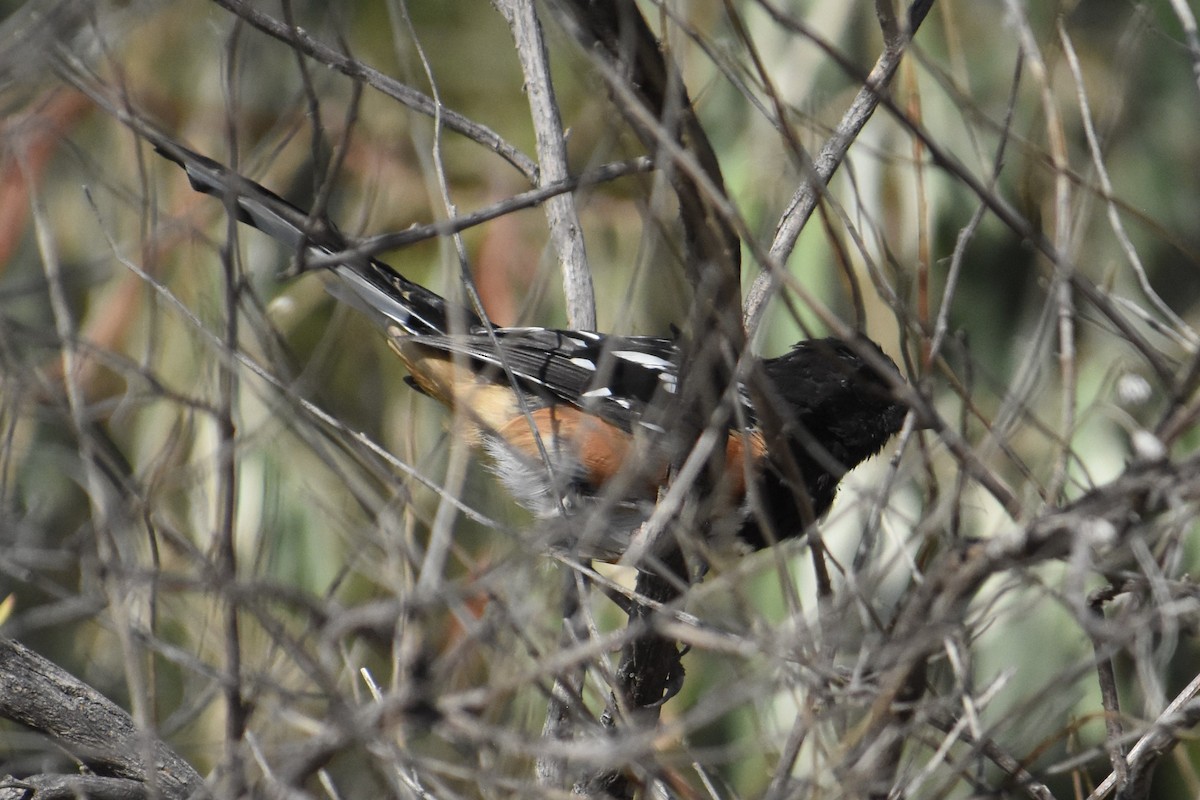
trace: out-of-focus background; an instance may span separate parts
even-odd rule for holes
[[[0,59],[0,634],[24,642],[125,706],[203,773],[220,776],[236,750],[248,785],[266,794],[285,773],[309,796],[533,797],[548,685],[567,662],[590,665],[583,703],[595,715],[605,706],[609,645],[625,617],[601,591],[589,594],[595,649],[563,656],[560,595],[569,567],[521,537],[531,524],[472,455],[452,442],[445,410],[403,385],[404,371],[368,320],[327,294],[321,275],[290,276],[295,254],[253,231],[231,229],[221,201],[200,195],[121,120],[135,116],[307,208],[319,205],[349,234],[378,234],[478,210],[531,188],[516,159],[537,160],[525,81],[504,16],[489,4],[459,0],[253,4],[279,28],[270,36],[234,12],[240,3],[7,3]],[[664,706],[662,728],[619,755],[683,797],[840,796],[839,761],[869,722],[890,623],[939,556],[974,540],[1003,540],[1140,462],[1192,453],[1200,295],[1200,44],[1185,4],[979,2],[935,2],[880,108],[858,136],[786,264],[792,282],[774,297],[754,345],[766,356],[827,330],[825,310],[874,337],[941,413],[947,433],[911,433],[848,477],[823,531],[837,592],[818,599],[805,543],[714,566],[685,604],[697,620],[682,693]],[[1023,793],[977,742],[989,740],[1061,797],[1083,797],[1112,770],[1106,716],[1134,742],[1198,672],[1191,499],[1185,491],[1150,520],[1103,554],[1108,522],[1077,526],[1066,557],[1000,570],[963,601],[959,624],[943,628],[895,781],[912,797]],[[762,252],[808,171],[801,153],[819,153],[884,47],[876,3],[639,3],[678,66],[720,160],[731,201]],[[602,331],[667,335],[685,320],[691,295],[679,259],[678,207],[660,174],[641,172],[576,192]],[[543,209],[533,207],[384,257],[413,280],[460,298],[466,269],[496,324],[569,324]],[[540,9],[573,173],[644,155],[587,56],[546,9]],[[0,722],[0,773],[26,774],[63,766],[41,737]],[[514,160],[389,95],[406,86],[498,135]],[[1153,797],[1197,796],[1199,750],[1184,742],[1159,767]],[[368,728],[349,725],[347,710],[390,692],[421,700]],[[247,699],[244,735],[230,745],[228,681]],[[1104,712],[1096,664],[1113,664],[1122,707]],[[1118,569],[1128,581],[1112,602],[1088,603]],[[296,767],[314,740],[336,742],[310,770]],[[443,559],[428,558],[431,529],[453,533]],[[763,265],[744,247],[747,288]],[[1104,308],[1084,295],[1072,272],[1094,289]],[[628,569],[604,573],[628,586]]]

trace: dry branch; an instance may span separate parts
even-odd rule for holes
[[[81,763],[97,775],[137,782],[171,800],[206,796],[204,781],[193,768],[151,733],[139,728],[127,713],[92,688],[22,645],[7,639],[0,639],[0,717],[12,720],[54,737]],[[147,770],[145,756],[153,756],[154,768]]]

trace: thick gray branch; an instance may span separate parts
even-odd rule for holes
[[[0,638],[0,717],[15,721],[56,738],[93,770],[104,775],[142,782],[155,787],[163,798],[207,797],[204,781],[192,767],[164,744],[136,726],[130,715],[93,689],[42,657],[14,641]],[[153,752],[154,770],[147,770],[142,755]]]

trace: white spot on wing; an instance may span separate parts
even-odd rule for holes
[[[580,357],[574,357],[569,359],[570,363],[590,371],[596,371],[596,365],[592,360]]]
[[[674,369],[673,363],[658,356],[638,351],[628,350],[615,350],[611,352],[614,357],[652,369],[665,371]]]
[[[585,392],[580,396],[584,398],[597,398],[610,397],[612,393],[611,389],[607,387],[602,387]]]

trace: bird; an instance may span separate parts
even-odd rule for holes
[[[328,269],[335,276],[333,293],[372,317],[408,371],[407,384],[454,410],[459,432],[485,454],[493,472],[517,502],[556,530],[550,545],[579,557],[617,562],[625,552],[670,478],[668,459],[662,456],[670,405],[680,390],[681,352],[676,338],[535,327],[493,327],[478,313],[412,281],[379,259],[355,253],[350,242],[327,217],[311,215],[263,186],[172,140],[154,141],[156,151],[183,169],[194,190],[222,199],[236,218]],[[830,508],[843,474],[879,452],[900,429],[908,411],[891,387],[903,382],[895,364],[874,341],[858,333],[852,340],[833,337],[801,340],[780,356],[761,359],[759,366],[783,429],[782,443],[769,448],[752,391],[739,383],[735,411],[717,435],[725,440],[725,481],[717,488],[726,494],[735,544],[751,552],[799,535]]]

